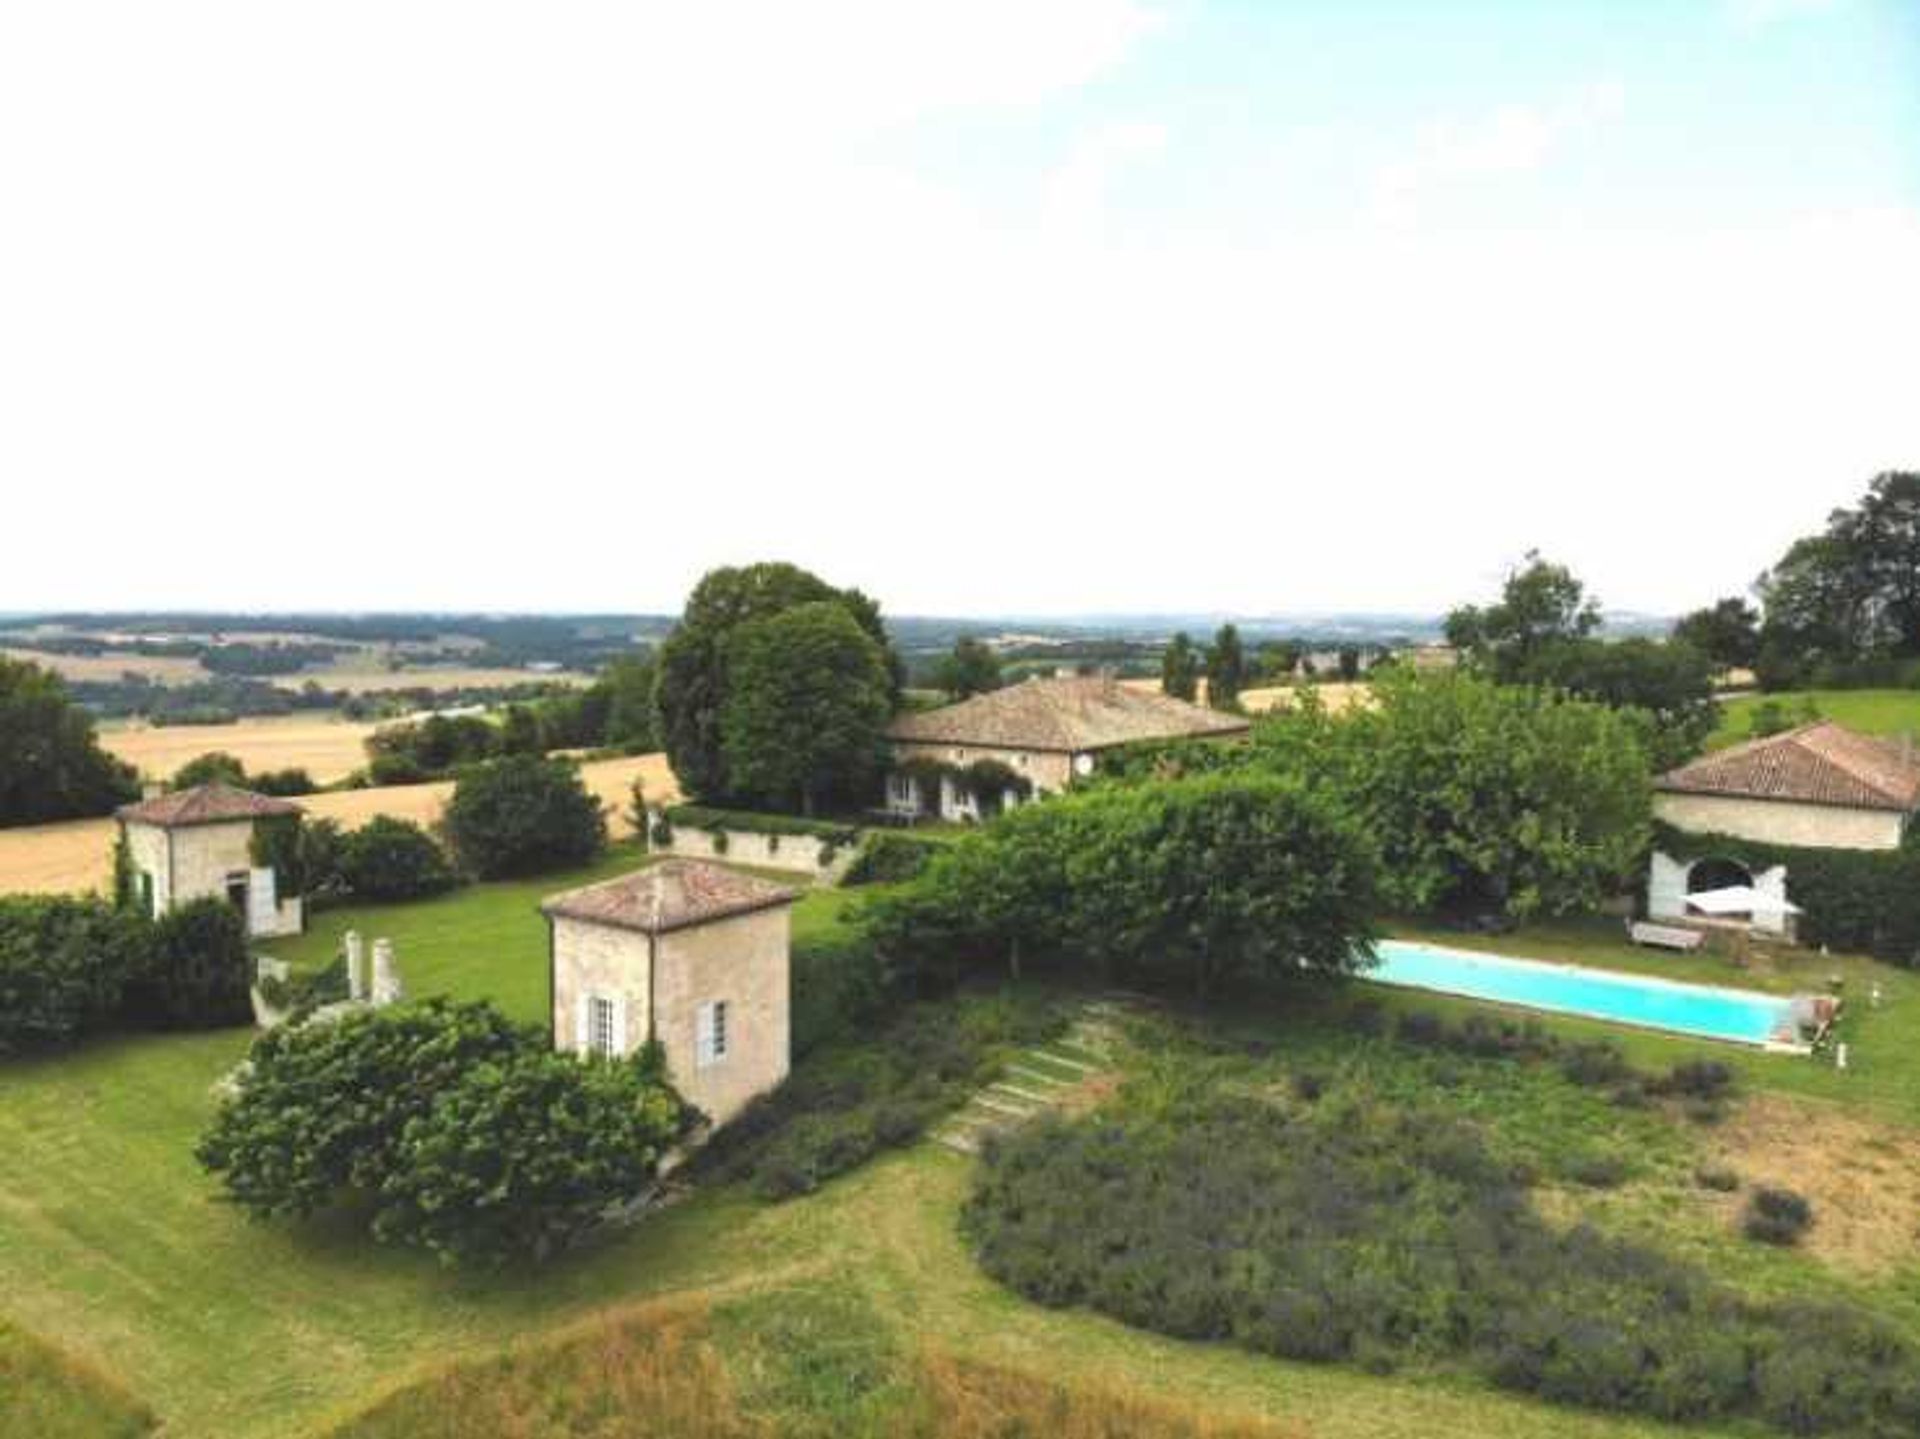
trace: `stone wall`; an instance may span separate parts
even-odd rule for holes
[[[551,917],[554,952],[552,1031],[556,1048],[584,1053],[583,1004],[589,993],[616,999],[616,1026],[622,1054],[632,1054],[645,1042],[648,1032],[648,974],[649,936],[640,932],[561,917]]]
[[[790,1050],[790,906],[782,905],[660,935],[654,998],[657,1007],[654,1032],[665,1048],[668,1070],[680,1092],[718,1125],[733,1117],[750,1099],[776,1086],[788,1073]],[[727,1005],[727,1054],[713,1064],[698,1065],[696,1048],[699,1007],[719,1000]]]
[[[858,844],[841,844],[825,866],[820,859],[827,842],[812,835],[774,835],[736,829],[726,830],[726,852],[716,850],[712,831],[671,822],[672,840],[662,845],[648,837],[649,852],[702,860],[709,860],[792,873],[820,883],[836,884],[852,861]]]
[[[1693,833],[1724,834],[1763,843],[1797,847],[1864,849],[1896,849],[1901,843],[1904,817],[1896,812],[1721,796],[1661,793],[1655,796],[1655,816],[1676,828]]]

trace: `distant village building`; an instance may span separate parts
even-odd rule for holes
[[[1908,746],[1875,739],[1824,720],[1707,755],[1656,779],[1655,816],[1679,830],[1789,847],[1880,850],[1899,848],[1920,802],[1920,767]],[[1756,873],[1730,856],[1682,860],[1656,850],[1651,861],[1648,910],[1653,919],[1735,916],[1761,931],[1791,935],[1794,910],[1788,895],[1786,866],[1773,866]],[[1751,891],[1752,907],[1740,910],[1741,890]]]
[[[788,1072],[790,1036],[790,910],[796,891],[715,864],[670,858],[624,877],[553,896],[540,906],[550,926],[552,1032],[556,1048],[617,1058],[633,1054],[652,1040],[662,1045],[670,1080],[682,1095],[718,1125],[733,1117],[749,1100],[777,1086]]]
[[[155,918],[181,904],[207,897],[224,898],[245,917],[249,934],[260,937],[298,934],[304,927],[304,903],[299,897],[280,898],[273,869],[253,863],[252,842],[258,821],[303,813],[299,805],[218,782],[158,796],[120,809],[116,814],[128,846],[139,904]]]
[[[1092,775],[1101,751],[1132,742],[1193,737],[1215,738],[1244,735],[1250,727],[1245,718],[1213,711],[1152,691],[1121,684],[1111,676],[1060,676],[1030,679],[941,708],[897,716],[887,730],[891,756],[884,801],[889,812],[905,817],[931,813],[950,820],[978,820],[1003,804],[1066,789],[1075,777]]]

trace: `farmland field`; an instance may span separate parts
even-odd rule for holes
[[[119,680],[129,672],[160,684],[185,684],[213,678],[195,658],[148,656],[132,653],[91,656],[65,655],[0,647],[0,654],[11,659],[32,663],[72,681],[110,683]]]
[[[106,750],[136,766],[147,779],[165,780],[192,759],[214,750],[233,754],[250,773],[294,767],[306,769],[318,784],[334,783],[366,763],[365,740],[375,731],[376,725],[311,714],[245,718],[228,725],[156,726],[135,722],[101,725],[101,739]]]
[[[370,694],[405,689],[497,688],[534,683],[587,684],[590,677],[574,672],[538,672],[519,668],[439,665],[410,667],[395,671],[383,668],[334,665],[271,678],[269,682],[283,689],[298,690],[312,682],[327,690],[359,694]]]
[[[54,893],[104,889],[109,883],[114,825],[111,819],[92,819],[0,830],[0,892]],[[425,823],[435,822],[452,790],[451,781],[413,786],[397,786],[333,792],[302,797],[298,802],[315,818],[333,818],[352,828],[379,814]],[[609,829],[617,838],[629,831],[623,816],[635,778],[641,779],[651,800],[671,802],[679,796],[664,755],[655,754],[589,762],[581,767],[588,788],[611,810]]]

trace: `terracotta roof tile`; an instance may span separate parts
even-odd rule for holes
[[[1853,732],[1831,721],[1821,721],[1704,756],[1655,780],[1660,791],[1902,811],[1920,808],[1920,763],[1897,745]]]
[[[540,905],[544,914],[657,934],[793,902],[799,892],[719,865],[686,859],[667,859],[626,876],[551,896]]]
[[[1135,689],[1103,677],[1035,678],[936,709],[897,716],[887,732],[893,740],[1067,752],[1095,750],[1133,741],[1236,734],[1249,730],[1247,719],[1210,710],[1159,694]]]
[[[167,828],[244,820],[302,813],[301,807],[285,799],[268,796],[222,783],[209,783],[121,807],[116,813],[121,820]]]

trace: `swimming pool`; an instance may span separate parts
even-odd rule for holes
[[[1732,1042],[1805,1051],[1796,1022],[1797,1001],[1793,998],[1448,948],[1415,941],[1385,940],[1376,947],[1380,963],[1363,973],[1372,981]]]

